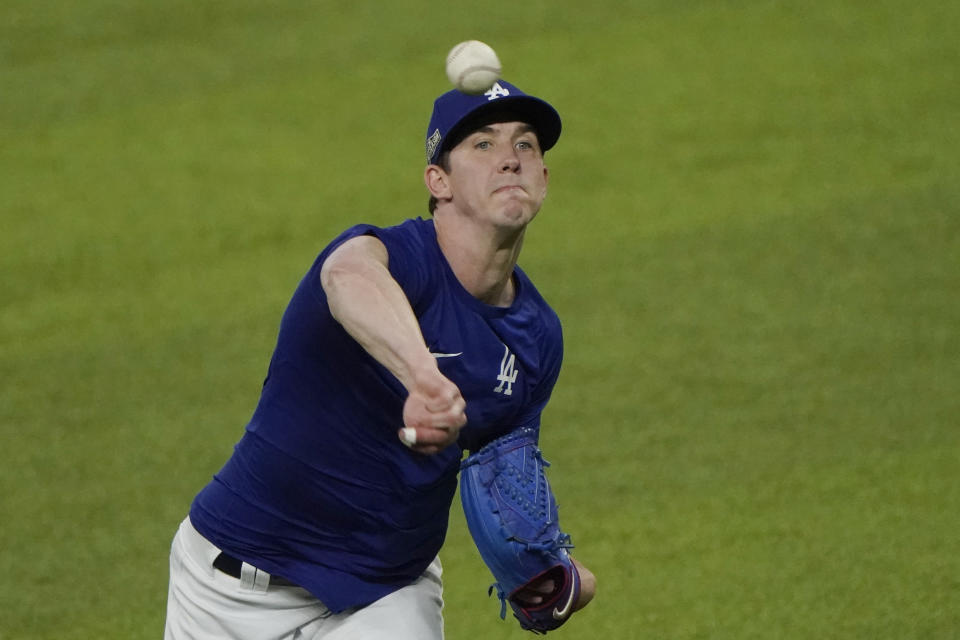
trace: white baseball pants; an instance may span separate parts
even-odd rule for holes
[[[221,551],[198,533],[187,518],[182,522],[171,547],[170,571],[165,640],[212,640],[216,639],[261,640],[443,640],[441,564],[438,557],[417,581],[363,608],[334,614],[306,590],[296,586],[269,586],[269,574],[244,563],[239,579],[215,569],[212,563]]]

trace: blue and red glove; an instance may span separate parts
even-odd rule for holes
[[[580,595],[580,577],[567,549],[572,548],[570,537],[559,529],[558,508],[544,472],[547,463],[537,445],[537,430],[521,428],[491,442],[465,459],[461,465],[460,492],[468,527],[482,557],[496,580],[490,591],[496,590],[501,602],[501,618],[505,618],[506,604],[510,605],[523,628],[539,634],[555,629],[568,620]],[[545,594],[541,587],[552,583],[553,589]],[[532,600],[524,596],[537,592],[541,597]]]

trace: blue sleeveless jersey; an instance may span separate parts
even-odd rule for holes
[[[270,573],[282,576],[306,588],[334,612],[368,604],[417,579],[441,549],[463,449],[473,449],[519,426],[539,427],[541,414],[556,381],[563,356],[560,321],[520,268],[515,269],[516,297],[510,308],[491,307],[475,299],[460,285],[439,249],[432,220],[414,219],[394,227],[355,226],[336,238],[319,256],[297,288],[285,312],[258,405],[231,458],[194,500],[189,516],[198,531],[223,550]],[[409,298],[428,346],[437,357],[440,370],[459,387],[466,401],[467,424],[457,445],[430,457],[410,451],[397,437],[406,391],[397,379],[365,352],[331,316],[320,281],[320,268],[328,254],[346,239],[365,234],[379,238],[388,249],[390,270]]]

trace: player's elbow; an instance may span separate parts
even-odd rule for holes
[[[320,274],[320,284],[328,298],[334,298],[338,289],[349,277],[352,271],[343,259],[339,259],[336,255],[332,255],[326,259],[321,267]]]
[[[577,568],[577,570],[580,580],[580,594],[576,604],[574,606],[574,611],[581,609],[587,605],[595,596],[597,587],[597,581],[595,575],[588,569],[576,560],[572,560]]]
[[[320,275],[320,284],[328,297],[333,296],[352,280],[358,276],[369,274],[370,268],[379,269],[387,267],[387,251],[381,241],[371,236],[359,236],[346,241],[338,247],[326,258],[321,266]]]

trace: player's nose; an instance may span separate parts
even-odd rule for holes
[[[504,173],[515,172],[520,168],[520,160],[516,150],[511,148],[511,150],[505,154],[500,163],[500,171]]]

